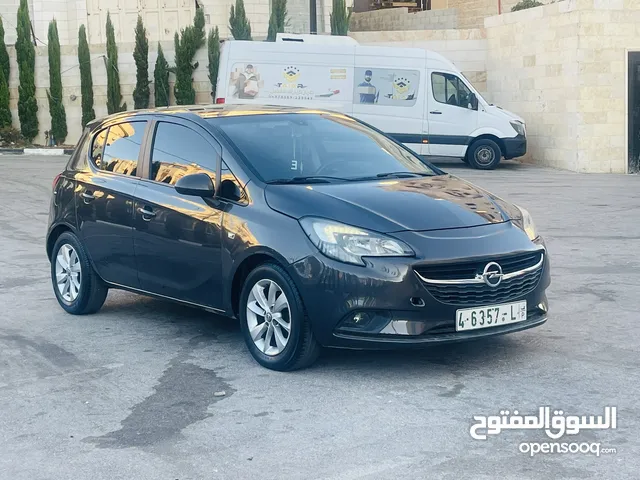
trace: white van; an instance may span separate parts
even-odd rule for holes
[[[524,155],[526,151],[526,138],[524,121],[520,117],[487,103],[452,63],[439,54],[421,49],[371,46],[361,46],[353,38],[279,34],[277,42],[226,41],[222,45],[216,95],[216,103],[289,105],[333,110],[351,115],[381,130],[421,155],[462,158],[476,169],[494,169],[502,157],[509,159]]]

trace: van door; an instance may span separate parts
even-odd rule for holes
[[[419,154],[428,154],[428,146],[424,142],[428,123],[424,121],[425,98],[426,94],[424,75],[426,71],[426,58],[423,51],[407,50],[409,56],[398,56],[399,48],[359,46],[355,50],[353,92],[353,116],[378,128],[396,140],[404,144]]]
[[[428,140],[430,147],[430,154],[436,156],[464,157],[468,146],[472,140],[471,135],[476,130],[478,123],[478,111],[471,108],[470,101],[471,91],[457,73],[429,70],[430,92],[427,103],[427,113],[429,133]]]

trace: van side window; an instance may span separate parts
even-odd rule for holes
[[[460,78],[453,74],[439,73],[432,73],[431,77],[433,94],[434,98],[437,102],[464,108],[468,108],[471,93],[469,89]]]
[[[390,68],[370,68],[356,67],[354,73],[354,90],[353,103],[363,105],[371,105],[392,106],[411,107],[416,104],[420,80],[420,72],[416,70],[405,70]]]

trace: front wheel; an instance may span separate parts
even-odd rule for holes
[[[467,159],[469,164],[476,169],[487,170],[495,169],[501,160],[502,153],[500,147],[493,141],[489,139],[476,140],[469,148],[467,155]]]
[[[245,281],[241,295],[239,310],[242,331],[245,342],[254,359],[263,366],[272,370],[289,371],[308,367],[316,360],[320,352],[320,347],[315,339],[299,293],[290,277],[279,265],[267,263],[258,267],[250,273]]]

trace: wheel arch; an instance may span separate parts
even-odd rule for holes
[[[502,157],[506,157],[506,147],[504,143],[503,139],[493,134],[485,133],[473,138],[469,144],[467,149],[466,156],[468,157],[471,151],[474,144],[481,140],[490,140],[494,142],[499,146],[501,153]]]
[[[46,251],[49,261],[51,261],[51,256],[53,248],[57,240],[62,234],[66,232],[70,232],[75,233],[74,229],[69,225],[65,223],[61,223],[52,228],[47,237],[46,242]]]

